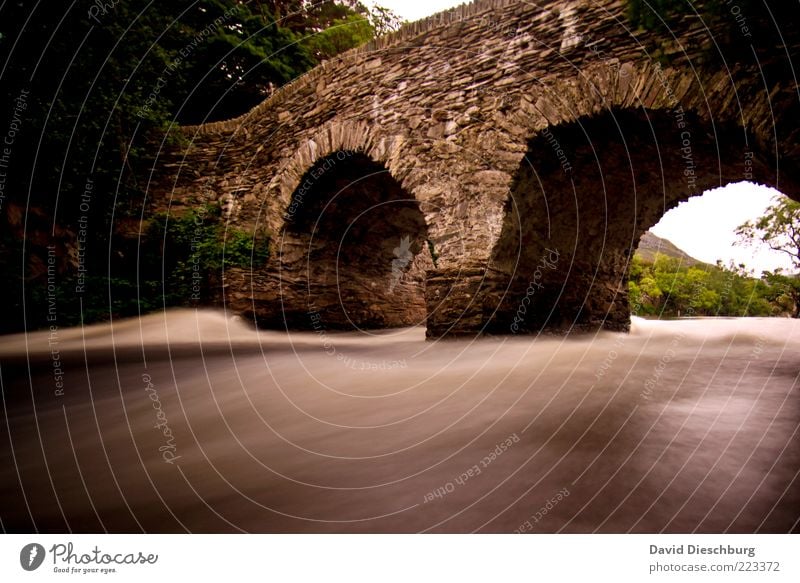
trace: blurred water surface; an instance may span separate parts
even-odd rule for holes
[[[787,319],[713,319],[650,321],[634,318],[631,334],[483,338],[426,342],[422,328],[363,333],[254,331],[241,321],[213,311],[176,310],[106,325],[0,337],[0,359],[4,412],[0,440],[0,518],[5,531],[222,532],[795,532],[800,518],[800,322]]]

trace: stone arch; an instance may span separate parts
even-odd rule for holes
[[[404,166],[402,154],[406,139],[400,135],[382,135],[374,125],[365,122],[345,120],[341,121],[335,120],[327,124],[300,142],[293,152],[276,166],[280,169],[267,184],[264,194],[264,199],[269,208],[265,209],[265,219],[269,222],[268,227],[274,232],[279,232],[283,227],[283,220],[291,202],[293,193],[300,187],[303,177],[319,160],[341,151],[361,153],[378,163],[383,164],[396,180],[402,184],[409,169]]]
[[[327,129],[305,144],[282,173],[270,184],[283,206],[281,231],[275,241],[272,264],[277,292],[275,299],[253,314],[259,325],[297,329],[346,329],[383,328],[424,324],[426,316],[425,297],[425,274],[433,265],[428,245],[428,230],[426,220],[414,195],[400,183],[390,168],[397,168],[399,140],[358,139],[366,134],[340,128]],[[305,172],[296,177],[305,164]]]
[[[508,133],[525,139],[506,203],[502,230],[495,242],[479,294],[483,296],[467,327],[503,334],[555,329],[596,328],[623,330],[628,328],[627,266],[642,234],[679,202],[708,189],[745,179],[773,186],[795,198],[800,195],[798,176],[786,168],[787,154],[795,149],[774,130],[775,121],[768,92],[749,93],[747,107],[742,107],[735,92],[738,81],[725,71],[702,77],[689,67],[671,68],[652,62],[621,63],[609,58],[602,63],[580,69],[573,77],[532,85],[499,125]]]
[[[554,128],[583,122],[613,112],[638,110],[664,113],[680,103],[690,104],[694,108],[705,103],[709,90],[696,78],[682,69],[663,68],[655,63],[633,62],[620,63],[617,59],[607,59],[600,62],[573,69],[569,78],[561,73],[544,80],[532,78],[512,100],[501,94],[497,95],[498,108],[493,114],[493,127],[488,131],[499,135],[493,142],[491,138],[485,142],[504,144],[502,155],[493,156],[497,161],[497,171],[509,178],[503,199],[495,198],[491,202],[499,208],[506,207],[499,214],[504,217],[494,236],[489,256],[483,268],[468,279],[459,273],[459,281],[442,282],[450,303],[458,304],[461,298],[469,298],[470,306],[452,305],[442,312],[454,315],[448,320],[429,322],[429,334],[434,335],[486,331],[498,333],[513,333],[506,313],[514,312],[525,297],[526,281],[520,290],[515,288],[523,281],[512,281],[507,258],[513,256],[508,250],[510,208],[519,179],[520,168],[524,166],[534,167],[538,162],[528,149],[537,136],[547,136]],[[720,78],[711,81],[717,96],[722,92]],[[732,115],[729,110],[730,100],[721,100],[728,107],[723,116],[727,121]],[[562,184],[564,198],[572,195],[571,186]],[[550,148],[539,154],[551,158],[553,153]],[[708,120],[709,114],[707,110],[704,116],[693,114],[699,119]]]

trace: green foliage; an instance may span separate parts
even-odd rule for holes
[[[307,0],[200,0],[145,3],[128,0],[92,3],[34,3],[21,0],[0,3],[0,53],[3,57],[0,117],[8,121],[17,116],[17,130],[8,168],[4,168],[3,214],[13,205],[50,217],[51,226],[77,234],[79,222],[92,233],[81,251],[87,273],[93,274],[87,293],[89,320],[96,305],[103,314],[128,313],[122,302],[132,301],[132,310],[153,308],[149,298],[160,289],[165,304],[180,303],[187,286],[185,261],[202,257],[203,273],[212,278],[222,267],[243,263],[250,250],[247,234],[205,224],[203,245],[183,257],[169,238],[170,267],[142,277],[141,268],[161,249],[119,250],[118,245],[131,245],[114,234],[120,219],[143,217],[147,188],[158,153],[182,141],[174,125],[200,123],[233,117],[246,112],[276,89],[315,66],[320,60],[369,40],[376,32],[400,22],[389,13],[368,11],[359,1]],[[18,319],[30,328],[36,320],[35,308],[21,310],[24,298],[43,294],[31,288],[44,285],[40,271],[34,278],[26,271],[40,259],[44,243],[22,249],[15,240],[0,239],[0,269],[10,275],[9,284],[0,289],[0,302],[22,312]],[[74,276],[59,272],[65,303],[74,300]],[[170,225],[169,236],[181,241],[180,225]],[[264,251],[255,245],[252,260],[262,260]],[[0,215],[0,226],[5,227],[7,217]]]
[[[776,300],[780,294],[773,283],[749,277],[743,270],[732,267],[726,268],[721,265],[700,267],[682,265],[678,259],[657,254],[653,263],[644,262],[639,255],[634,256],[629,275],[629,304],[636,307],[634,314],[666,317],[689,316],[763,316],[778,315],[785,312],[785,306]]]
[[[783,196],[777,196],[766,210],[764,215],[755,221],[748,221],[737,227],[736,231],[740,244],[749,245],[761,245],[788,256],[794,268],[800,271],[800,203]]]
[[[781,312],[791,313],[794,318],[800,318],[800,279],[797,275],[789,276],[780,273],[780,269],[772,272],[765,272],[764,276],[766,280],[770,285],[770,300]]]
[[[0,51],[4,56],[2,110],[10,120],[20,91],[29,92],[23,120],[24,131],[19,132],[5,192],[12,199],[49,209],[59,195],[59,223],[69,225],[79,219],[79,199],[89,176],[96,182],[95,200],[91,212],[94,226],[107,222],[113,210],[112,199],[118,204],[117,210],[137,214],[137,202],[141,199],[155,154],[167,143],[176,140],[173,124],[191,124],[230,118],[246,112],[274,90],[312,68],[322,60],[373,38],[377,28],[370,20],[392,27],[391,18],[378,9],[375,15],[358,2],[316,2],[215,0],[142,4],[131,0],[118,0],[93,13],[84,6],[62,7],[12,0],[0,6]],[[32,176],[31,201],[26,197]],[[97,234],[109,231],[98,227]]]
[[[389,9],[378,5],[373,5],[369,16],[370,22],[375,32],[376,36],[380,36],[398,30],[404,22],[398,15]]]
[[[265,231],[254,233],[227,226],[220,220],[218,208],[210,206],[178,216],[156,215],[143,233],[139,263],[134,278],[88,274],[82,281],[70,273],[53,274],[51,287],[33,285],[26,288],[29,311],[28,328],[44,327],[54,323],[62,327],[137,315],[165,307],[201,305],[213,298],[224,271],[231,268],[256,268],[263,265],[269,257],[269,237]],[[47,321],[48,306],[57,306],[54,321]]]
[[[280,25],[304,36],[330,28],[337,22],[344,20],[349,16],[356,15],[368,19],[376,34],[381,35],[398,29],[404,23],[399,16],[389,9],[373,4],[370,8],[359,0],[316,0],[312,2],[305,0],[263,0],[261,4],[267,8],[275,17]]]
[[[375,30],[368,19],[358,14],[350,14],[341,19],[333,21],[330,27],[306,38],[303,43],[316,60],[324,60],[363,44],[375,37]]]
[[[678,259],[657,255],[653,263],[644,263],[640,256],[635,256],[630,268],[629,297],[631,305],[637,306],[642,314],[674,316],[684,315],[759,316],[790,314],[800,318],[800,275],[786,275],[779,270],[763,273],[762,279],[756,279],[746,270],[744,265],[723,267],[720,262],[715,266],[683,266]],[[794,269],[800,273],[800,203],[779,195],[758,220],[745,222],[736,229],[739,244],[766,246],[789,257]]]
[[[160,308],[161,304],[156,301],[158,281],[147,281],[138,286],[131,279],[88,275],[80,283],[83,291],[78,295],[75,290],[80,281],[74,275],[66,273],[55,276],[52,293],[42,286],[30,286],[27,290],[27,301],[30,309],[27,327],[31,329],[52,325],[63,326],[73,326],[122,317],[133,316]],[[47,308],[53,301],[58,310],[53,313],[53,320],[47,320]]]
[[[218,207],[209,205],[199,210],[192,210],[180,216],[159,214],[153,218],[146,232],[146,243],[142,252],[143,260],[140,265],[140,278],[145,281],[153,280],[163,282],[161,297],[164,305],[182,305],[210,299],[214,293],[208,288],[220,281],[225,270],[231,268],[261,268],[269,257],[269,234],[265,231],[251,233],[225,224],[220,219]]]
[[[254,3],[239,3],[231,0],[221,1],[204,0],[182,17],[178,30],[181,44],[170,47],[178,69],[174,76],[176,82],[169,92],[178,121],[184,124],[232,118],[247,111],[260,102],[275,88],[286,83],[314,66],[316,62],[300,42],[301,36],[280,25],[268,10]]]
[[[764,272],[764,277],[772,289],[771,301],[785,311],[791,312],[795,318],[800,318],[800,203],[783,196],[777,196],[766,210],[763,216],[755,221],[748,221],[736,228],[739,244],[765,246],[788,257],[796,273],[792,275],[783,274],[781,269]]]

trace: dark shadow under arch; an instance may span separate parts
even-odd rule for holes
[[[542,131],[528,143],[528,150],[514,179],[502,232],[492,255],[493,295],[487,305],[487,330],[496,333],[534,333],[544,330],[604,329],[627,330],[630,322],[627,292],[628,265],[642,235],[679,202],[710,189],[745,179],[777,187],[776,162],[768,147],[759,145],[753,136],[734,124],[712,124],[680,109],[671,111],[638,109],[610,111]],[[781,191],[800,193],[783,173]]]
[[[425,324],[424,284],[426,271],[432,267],[427,241],[427,227],[417,202],[392,176],[385,166],[358,152],[338,151],[317,161],[302,178],[285,212],[285,223],[279,246],[280,310],[269,319],[263,317],[258,324],[298,329],[328,329],[347,330],[367,328],[385,328]]]

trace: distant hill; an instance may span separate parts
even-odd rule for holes
[[[638,248],[636,253],[646,262],[653,262],[657,253],[663,255],[681,260],[685,266],[703,265],[707,264],[694,258],[679,248],[670,241],[659,237],[648,231],[641,237]]]

